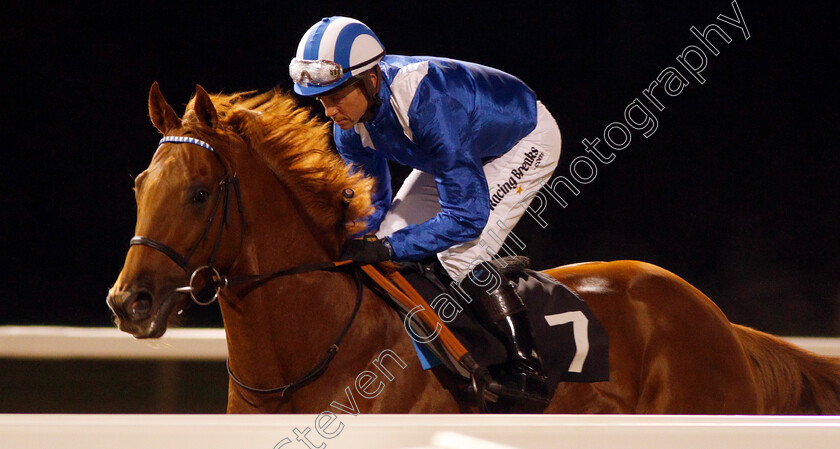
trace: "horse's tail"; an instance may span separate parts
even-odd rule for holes
[[[764,414],[840,414],[840,359],[824,357],[802,349],[774,336],[743,326],[732,324],[749,358],[758,387],[763,395]]]

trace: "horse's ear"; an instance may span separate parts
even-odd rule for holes
[[[214,128],[218,122],[218,117],[217,112],[209,96],[202,86],[196,84],[196,91],[194,105],[194,112],[201,123]]]
[[[157,82],[154,82],[150,89],[149,98],[149,115],[154,126],[163,134],[170,130],[180,126],[180,120],[174,110],[166,101],[161,91]]]

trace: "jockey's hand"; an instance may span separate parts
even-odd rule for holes
[[[351,260],[361,265],[372,264],[385,261],[391,259],[392,253],[390,245],[386,239],[379,239],[374,236],[365,236],[364,238],[358,239],[350,239],[346,241],[342,249],[339,257],[339,261]]]

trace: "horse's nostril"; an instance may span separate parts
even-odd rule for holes
[[[152,295],[146,291],[140,291],[134,298],[127,302],[125,309],[129,316],[134,320],[140,320],[149,316],[152,309]]]

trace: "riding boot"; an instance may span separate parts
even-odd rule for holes
[[[542,363],[536,351],[535,341],[525,306],[515,289],[515,284],[500,271],[485,262],[479,265],[461,281],[460,285],[466,293],[473,298],[472,307],[485,327],[505,345],[508,355],[508,376],[504,384],[508,389],[512,389],[520,395],[547,402],[549,398],[547,379],[542,372]]]

